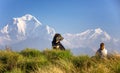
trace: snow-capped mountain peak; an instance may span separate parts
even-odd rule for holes
[[[16,36],[17,39],[18,36],[24,36],[28,35],[32,32],[34,31],[41,26],[42,26],[41,22],[39,21],[33,16],[29,14],[27,14],[21,17],[15,18],[12,18],[14,19],[10,22],[12,23],[9,23],[3,27],[4,28],[0,30],[0,35],[3,34],[1,35],[6,35],[4,34],[11,36],[11,39],[13,35]],[[15,40],[15,37],[13,37],[14,38]]]
[[[36,25],[42,25],[41,22],[38,21],[36,17],[35,17],[30,14],[27,14],[21,17],[15,18],[12,19],[19,19],[25,21],[32,21],[30,20],[37,22],[35,23],[39,23]]]
[[[104,31],[100,28],[98,28],[90,32],[92,33],[90,37],[88,38],[93,39],[95,39],[93,40],[100,38],[98,39],[102,39],[102,41],[107,41],[111,39],[110,35]]]
[[[104,31],[100,28],[96,28],[98,29],[95,29],[95,33],[98,33],[99,34],[103,32]]]
[[[40,22],[33,16],[29,14],[25,14],[27,15],[17,18],[13,18],[13,25],[16,25],[17,27],[18,33],[21,33],[25,35],[27,31],[28,32],[31,32],[32,31],[39,26],[42,25],[41,22]],[[13,27],[12,26],[12,28],[13,28]]]
[[[77,48],[82,47],[84,46],[82,45],[89,44],[92,42],[98,41],[99,42],[105,42],[110,40],[111,38],[108,33],[107,33],[100,28],[96,28],[98,29],[89,29],[83,32],[75,34],[68,34],[70,33],[64,34],[65,40],[63,43],[70,42],[69,44],[72,44],[68,46],[68,44],[65,45],[70,48],[71,47]],[[80,45],[77,45],[78,44]]]
[[[12,43],[20,42],[21,41],[25,40],[29,38],[30,40],[30,38],[32,39],[37,37],[38,38],[43,38],[42,36],[46,37],[46,39],[48,39],[54,35],[55,34],[55,30],[52,28],[48,26],[44,25],[41,25],[43,24],[39,21],[33,16],[29,14],[27,14],[21,17],[13,18],[13,19],[10,24],[9,22],[5,27],[4,25],[3,29],[0,30],[0,38],[5,40],[2,41],[6,41],[6,39],[8,39],[12,41]]]

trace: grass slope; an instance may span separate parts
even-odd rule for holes
[[[19,52],[10,51],[4,50],[0,50],[0,73],[120,73],[120,57],[112,55],[108,57],[110,58],[104,60],[97,57],[92,57],[92,58],[88,56],[81,56],[83,55],[78,56],[74,56],[70,51],[70,50],[63,51],[57,50],[48,50],[48,49],[41,52],[41,51],[34,49],[27,48]]]

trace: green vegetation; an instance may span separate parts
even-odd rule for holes
[[[0,73],[120,73],[120,58],[119,56],[111,55],[106,59],[100,59],[97,57],[82,56],[74,56],[70,51],[70,50],[63,51],[59,50],[53,50],[47,49],[43,51],[40,51],[36,49],[32,49],[28,48],[18,52],[11,51],[5,50],[0,50]]]

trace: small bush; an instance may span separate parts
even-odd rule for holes
[[[26,57],[38,57],[42,55],[43,54],[39,51],[40,50],[27,48],[23,50],[19,53],[22,55]]]
[[[64,50],[66,51],[58,50],[44,50],[43,53],[49,60],[54,60],[65,59],[63,60],[70,59],[72,56],[72,52],[71,54],[70,50]]]
[[[20,53],[23,57],[20,61],[19,59],[18,67],[20,68],[27,73],[29,73],[33,71],[38,70],[38,68],[43,67],[49,64],[49,62],[46,57],[46,56],[43,55],[40,51],[35,49],[31,49],[27,48],[27,49],[21,51]]]
[[[30,59],[29,58],[25,58],[21,61],[19,62],[18,67],[25,71],[27,73],[31,73],[29,72],[34,71],[41,67],[43,67],[49,64],[47,60],[48,59],[43,58],[45,59],[41,59],[41,56],[40,58],[38,57]]]

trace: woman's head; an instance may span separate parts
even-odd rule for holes
[[[101,43],[100,45],[100,49],[103,50],[105,46],[104,47],[104,43]]]

